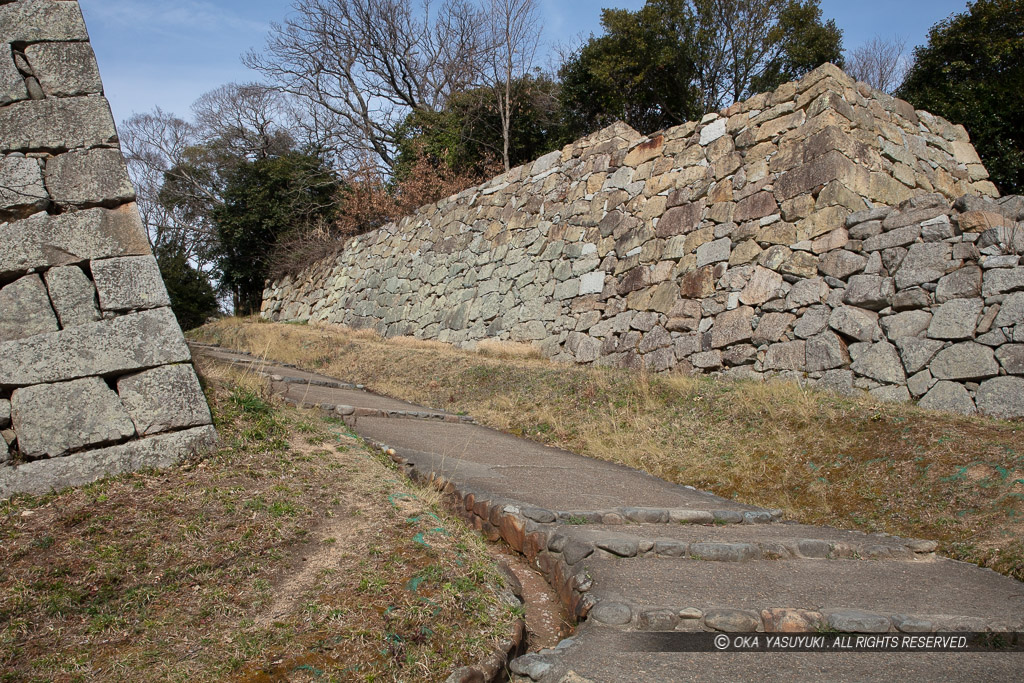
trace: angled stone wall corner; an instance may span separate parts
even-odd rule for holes
[[[217,442],[210,412],[146,237],[78,2],[74,0],[18,0],[0,5],[0,434],[0,499],[19,492],[39,493],[89,482],[106,475],[169,464]]]

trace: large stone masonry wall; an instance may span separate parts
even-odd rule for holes
[[[798,82],[648,138],[621,123],[345,244],[338,254],[266,288],[263,315],[274,320],[310,320],[469,345],[486,338],[533,342],[552,359],[755,378],[779,375],[844,392],[863,389],[889,401],[915,398],[932,407],[1005,416],[1024,416],[1024,271],[1018,255],[1024,250],[1024,199],[998,197],[964,129],[854,81],[832,65],[825,65]]]
[[[79,5],[73,0],[0,1],[0,431],[0,499],[19,491],[38,492],[87,482],[111,473],[167,464],[215,440],[210,414],[142,225]]]

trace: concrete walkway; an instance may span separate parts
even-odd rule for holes
[[[781,520],[781,514],[664,481],[632,469],[543,446],[473,424],[470,419],[379,396],[339,380],[221,349],[193,344],[193,353],[252,368],[270,378],[272,387],[293,404],[324,409],[343,418],[356,433],[388,453],[411,476],[442,488],[452,509],[491,540],[503,539],[543,574],[580,625],[574,637],[549,650],[520,657],[511,664],[514,680],[568,683],[633,681],[744,680],[878,680],[911,675],[917,680],[1014,681],[1024,679],[1024,651],[926,653],[770,652],[714,651],[713,634],[756,633],[764,645],[768,636],[797,633],[833,637],[834,633],[901,635],[959,631],[1024,632],[1024,584],[987,570],[934,555],[935,542],[801,525]],[[471,672],[461,671],[452,680],[474,680]]]

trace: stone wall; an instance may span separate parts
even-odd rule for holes
[[[0,431],[0,499],[19,491],[39,492],[90,481],[113,472],[165,465],[215,440],[210,414],[142,225],[78,2],[73,0],[0,1]]]
[[[306,320],[373,328],[386,335],[409,335],[470,346],[485,337],[535,343],[553,359],[756,378],[779,375],[841,391],[868,390],[886,400],[920,399],[928,406],[1006,416],[1024,416],[1024,269],[1017,254],[1024,252],[1024,200],[998,197],[964,129],[854,81],[830,64],[797,82],[647,138],[621,123],[347,243],[337,256],[309,266],[303,274],[267,285],[262,315],[275,320]]]

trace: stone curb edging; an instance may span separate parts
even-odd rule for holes
[[[309,403],[285,397],[284,402],[291,406],[304,409],[319,409],[329,413],[336,413],[343,417],[369,417],[399,419],[409,419],[432,420],[453,423],[476,424],[475,420],[469,416],[465,416],[419,411],[389,410],[362,408],[341,404],[337,405],[326,403]]]
[[[779,521],[783,514],[783,510],[755,510],[747,511],[725,510],[696,510],[680,508],[620,507],[606,510],[590,511],[556,511],[557,521],[563,524],[595,524],[616,525],[628,522],[654,524],[682,523],[703,524],[767,524]],[[540,521],[527,514],[524,507],[524,514],[535,521]]]
[[[764,633],[795,632],[887,633],[982,632],[1018,632],[1024,630],[1024,618],[1016,622],[954,615],[917,615],[842,608],[814,610],[780,607],[749,610],[730,608],[712,608],[653,606],[639,606],[629,602],[604,599],[591,608],[589,616],[595,623],[641,631],[685,631]]]
[[[810,538],[775,541],[743,541],[729,542],[701,541],[691,542],[668,538],[647,538],[624,533],[603,532],[597,538],[585,540],[571,538],[562,531],[554,531],[549,535],[548,552],[574,553],[566,558],[570,565],[588,556],[617,559],[640,557],[657,557],[703,561],[741,562],[755,560],[808,560],[861,559],[911,561],[933,558],[938,544],[933,541],[909,540],[901,547],[849,543]]]

